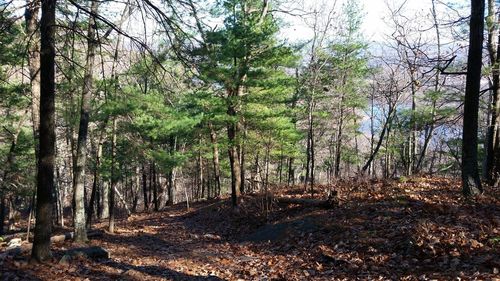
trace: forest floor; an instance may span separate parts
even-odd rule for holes
[[[418,177],[404,181],[338,182],[336,188],[339,192],[339,207],[324,209],[273,203],[265,209],[264,198],[257,196],[244,196],[237,211],[232,210],[228,199],[215,200],[195,203],[188,212],[184,203],[171,207],[160,212],[140,213],[119,222],[115,234],[106,233],[90,241],[90,245],[104,247],[110,254],[110,259],[94,261],[81,258],[65,263],[58,262],[65,250],[74,247],[70,242],[54,244],[54,262],[40,265],[29,264],[27,255],[3,261],[0,270],[0,280],[394,280],[500,280],[500,209],[499,190],[488,190],[486,194],[469,202],[461,198],[459,182],[441,178]],[[276,192],[283,196],[307,197],[299,186]],[[105,223],[96,227],[105,229]]]

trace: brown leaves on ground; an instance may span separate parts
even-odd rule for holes
[[[498,280],[500,235],[500,215],[498,190],[488,190],[486,195],[471,201],[464,200],[460,195],[459,183],[448,179],[419,177],[401,181],[338,182],[333,186],[338,192],[341,205],[331,210],[324,210],[299,206],[280,206],[268,201],[262,196],[249,196],[242,198],[239,209],[233,212],[227,200],[196,203],[190,212],[186,212],[183,205],[177,205],[159,213],[142,213],[120,222],[116,234],[108,234],[91,241],[90,244],[103,247],[111,253],[111,259],[102,261],[74,260],[69,264],[30,265],[23,259],[5,259],[0,270],[0,280],[260,280],[442,280],[457,279]],[[276,189],[275,193],[282,196],[309,197],[302,192],[302,187]],[[73,247],[69,242],[54,245],[54,257],[60,258],[64,250]],[[317,188],[318,194],[332,187],[322,186]]]

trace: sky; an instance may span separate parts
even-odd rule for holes
[[[370,43],[375,42],[380,43],[386,40],[386,35],[391,35],[391,28],[388,24],[389,14],[388,3],[393,7],[398,7],[403,3],[405,3],[404,13],[411,17],[418,13],[427,15],[431,9],[431,0],[358,0],[363,8],[364,20],[363,19],[362,31],[365,37],[366,42]],[[290,42],[304,41],[309,40],[312,36],[311,29],[307,27],[306,23],[298,17],[285,16],[285,20],[290,25],[281,31],[281,37],[286,39]],[[289,0],[288,3],[295,4],[306,10],[314,6],[320,10],[328,10],[327,6],[331,5],[336,1],[336,6],[335,10],[339,13],[344,2],[353,0]],[[125,25],[134,32],[143,32],[145,29],[134,24]],[[14,6],[23,7],[25,2],[22,0],[14,0]],[[463,3],[466,0],[451,0],[444,2]],[[21,16],[23,10],[21,7],[18,11]],[[121,5],[117,10],[121,11]],[[157,2],[162,0],[153,0]],[[4,1],[0,0],[0,3]]]
[[[429,13],[431,9],[431,0],[359,0],[363,8],[364,19],[362,29],[367,41],[372,41],[379,42],[384,40],[386,34],[391,34],[391,27],[386,22],[389,16],[389,10],[387,4],[388,1],[392,7],[398,7],[405,1],[405,14]],[[303,39],[308,37],[311,35],[311,31],[302,23],[297,19],[289,18],[289,23],[292,25],[284,31],[284,35],[292,41]],[[315,5],[324,6],[320,3],[332,4],[334,0],[304,0],[307,4],[305,5]],[[337,10],[341,10],[342,2],[350,0],[337,0]],[[457,0],[456,2],[461,2],[461,0]]]

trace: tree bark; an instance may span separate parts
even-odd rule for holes
[[[234,99],[238,97],[239,90],[231,90],[228,94],[228,108],[227,113],[231,119],[227,129],[229,144],[228,152],[229,156],[231,175],[231,201],[233,207],[237,207],[238,203],[238,198],[240,193],[241,183],[241,169],[238,152],[237,136],[238,134],[238,120],[236,120],[238,116],[237,111],[237,107],[236,102]]]
[[[491,78],[491,92],[490,117],[487,135],[486,146],[485,178],[491,186],[498,186],[500,182],[500,136],[499,132],[500,120],[500,72],[499,68],[500,60],[499,54],[500,42],[500,35],[498,25],[500,22],[500,17],[496,15],[495,1],[491,0],[488,0],[488,16],[487,20],[488,36],[487,45],[490,61],[490,65],[492,69]]]
[[[147,201],[148,196],[147,191],[147,175],[145,167],[145,164],[142,164],[142,181],[143,197],[144,209],[146,212],[149,208],[148,199]]]
[[[245,152],[246,154],[245,147],[245,141],[247,136],[247,132],[245,127],[243,124],[243,133],[242,140],[240,140],[239,148],[240,166],[240,194],[244,194],[245,192]],[[244,122],[244,121],[245,120],[241,121]]]
[[[31,257],[40,262],[47,260],[51,257],[50,244],[50,238],[52,230],[52,197],[54,185],[55,141],[55,32],[56,0],[42,0],[42,11],[40,31],[41,31],[40,68],[41,72],[40,89],[40,101],[39,158],[37,180],[36,224],[34,234],[34,240]]]
[[[111,167],[111,186],[109,192],[109,221],[108,230],[110,233],[114,233],[115,223],[115,192],[117,177],[115,169],[116,161],[116,143],[117,139],[116,132],[117,123],[116,118],[113,118],[112,138]]]
[[[85,207],[84,200],[86,160],[87,156],[87,149],[88,127],[91,107],[90,102],[92,97],[93,83],[93,73],[95,56],[96,40],[96,23],[94,15],[97,14],[98,6],[98,2],[94,0],[91,3],[91,11],[93,15],[89,15],[89,19],[87,35],[87,43],[88,47],[83,84],[83,89],[82,94],[79,126],[77,143],[76,162],[74,169],[74,180],[73,184],[75,205],[74,219],[75,237],[75,242],[85,242],[88,240],[87,236],[86,224]]]
[[[212,145],[213,153],[213,166],[214,170],[215,188],[215,194],[217,194],[217,196],[220,196],[221,186],[220,165],[219,162],[219,153],[217,135],[212,123],[209,123],[210,135]]]
[[[154,161],[151,165],[152,178],[153,196],[154,211],[159,211],[158,189],[157,175],[157,173],[155,164]]]
[[[39,150],[38,140],[39,136],[40,116],[40,47],[39,43],[40,37],[38,30],[38,19],[40,7],[40,0],[36,0],[30,1],[28,0],[25,12],[26,32],[30,40],[27,51],[28,55],[28,66],[30,79],[31,101],[31,108],[33,132],[35,147],[35,159],[37,159]]]
[[[290,185],[295,185],[295,171],[293,166],[294,164],[294,157],[290,157],[288,161],[288,173],[287,184]]]
[[[90,201],[88,210],[87,221],[87,228],[90,229],[91,227],[92,222],[92,218],[94,214],[95,204],[96,199],[98,196],[97,192],[99,184],[99,179],[100,175],[99,172],[100,164],[102,156],[102,149],[103,143],[102,143],[104,132],[104,127],[103,130],[98,141],[97,154],[96,152],[95,166],[93,179],[93,183]]]
[[[465,96],[464,103],[463,131],[462,148],[462,191],[465,197],[482,193],[482,188],[478,168],[478,157],[477,153],[478,135],[478,122],[479,96],[481,76],[483,35],[484,25],[484,12],[485,4],[484,0],[471,0],[471,11],[468,58]]]

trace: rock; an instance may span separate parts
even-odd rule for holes
[[[209,234],[205,234],[203,237],[208,239],[221,240],[221,237],[217,235]]]
[[[68,264],[71,260],[72,259],[70,255],[64,254],[66,255],[62,255],[64,256],[60,259],[59,264],[64,264],[64,265]]]
[[[101,259],[109,259],[109,253],[104,249],[100,247],[96,246],[91,246],[93,247],[87,247],[71,249],[66,252],[63,256],[59,262],[61,264],[66,264],[74,258],[76,257],[80,257],[94,260]]]
[[[12,248],[20,247],[22,243],[22,239],[20,238],[15,238],[13,239],[12,239],[8,242],[7,246],[7,250],[14,249]]]

